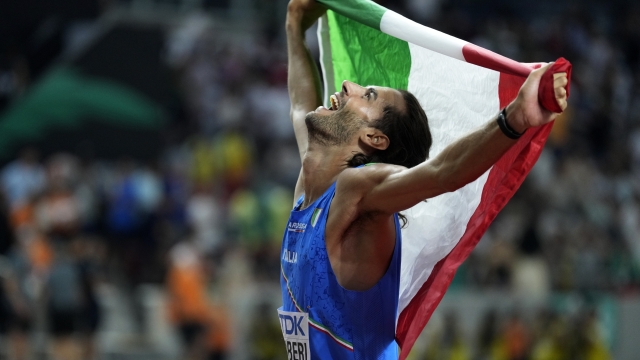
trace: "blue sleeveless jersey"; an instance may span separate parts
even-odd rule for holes
[[[325,244],[325,227],[329,210],[335,191],[335,182],[321,197],[304,210],[299,210],[303,197],[299,199],[291,214],[284,236],[281,255],[281,286],[284,311],[308,313],[310,358],[314,360],[327,359],[355,359],[359,360],[384,359],[399,359],[398,346],[395,340],[395,331],[399,290],[401,236],[397,214],[394,215],[396,227],[396,241],[393,256],[386,273],[375,286],[365,291],[352,291],[344,289],[338,282],[330,264]]]

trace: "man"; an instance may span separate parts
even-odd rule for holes
[[[290,0],[286,23],[289,63],[289,91],[292,105],[291,116],[302,160],[302,168],[295,191],[295,203],[284,237],[281,258],[283,307],[278,310],[289,359],[398,359],[398,347],[394,340],[399,288],[401,228],[398,213],[426,199],[455,190],[474,180],[489,169],[516,141],[527,128],[546,124],[558,116],[541,107],[538,102],[538,84],[547,66],[533,72],[522,87],[515,101],[481,128],[450,145],[433,159],[427,160],[431,139],[427,117],[414,96],[407,92],[376,86],[363,87],[347,81],[343,82],[341,92],[332,95],[330,108],[321,107],[319,77],[304,41],[304,32],[324,11],[312,0]],[[566,109],[566,73],[554,74],[554,93],[559,106]]]

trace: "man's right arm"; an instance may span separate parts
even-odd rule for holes
[[[291,0],[288,6],[286,22],[286,30],[288,53],[288,88],[291,104],[290,114],[301,160],[303,159],[308,145],[308,134],[305,122],[305,115],[322,104],[321,84],[318,70],[305,42],[305,32],[325,10],[313,0]],[[294,201],[302,194],[303,174],[302,169],[294,191]]]

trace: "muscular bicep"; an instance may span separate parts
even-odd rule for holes
[[[439,195],[448,190],[440,184],[439,170],[435,163],[426,162],[410,169],[401,166],[385,164],[377,164],[358,169],[349,169],[341,174],[338,185],[342,180],[345,191],[358,198],[358,212],[386,213],[390,214],[407,209],[426,199]]]
[[[389,213],[393,213],[405,210],[414,206],[422,201],[439,195],[449,191],[447,185],[441,183],[440,170],[436,163],[430,162],[426,162],[410,169],[398,166],[392,169],[383,170],[379,176],[377,183],[363,196],[361,206],[364,211],[376,211]]]

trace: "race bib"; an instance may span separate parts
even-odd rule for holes
[[[284,339],[287,351],[287,360],[311,360],[310,356],[309,339],[308,314],[300,312],[291,312],[283,311],[281,306],[278,310],[279,318]]]

